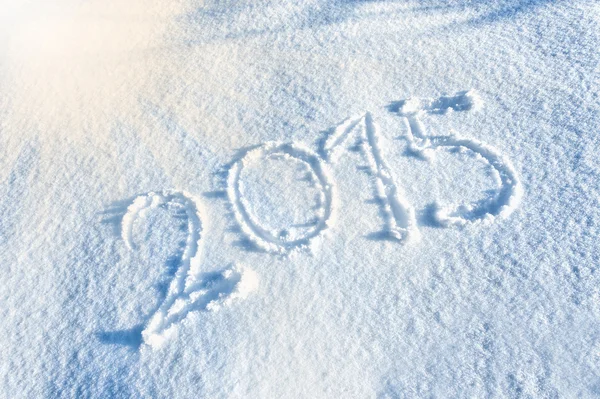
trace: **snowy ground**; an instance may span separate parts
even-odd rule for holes
[[[217,398],[424,398],[479,397],[582,398],[600,397],[600,142],[600,5],[597,1],[503,0],[326,1],[106,0],[0,0],[0,289],[0,398],[82,397]]]

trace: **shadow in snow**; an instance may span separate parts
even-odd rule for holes
[[[127,346],[137,350],[141,345],[143,341],[142,336],[142,332],[144,328],[144,325],[139,325],[130,329],[123,330],[109,331],[102,331],[96,333],[96,337],[104,344]]]

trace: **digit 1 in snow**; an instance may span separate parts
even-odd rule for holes
[[[384,233],[387,237],[400,241],[418,240],[420,235],[417,225],[414,208],[404,198],[386,161],[379,145],[379,128],[370,112],[359,117],[346,120],[336,128],[324,143],[321,149],[322,157],[331,162],[335,162],[339,156],[341,147],[349,135],[358,130],[360,145],[363,155],[366,159],[371,174],[374,178],[374,183],[375,194],[383,210],[385,227]]]

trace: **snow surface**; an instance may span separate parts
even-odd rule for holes
[[[477,397],[600,398],[600,98],[600,2],[574,0],[270,1],[162,0],[0,0],[0,265],[0,398],[138,397],[159,398],[370,398]]]

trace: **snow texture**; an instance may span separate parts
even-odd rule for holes
[[[600,98],[600,4],[591,0],[332,0],[269,1],[161,0],[0,0],[0,398],[600,398]]]

